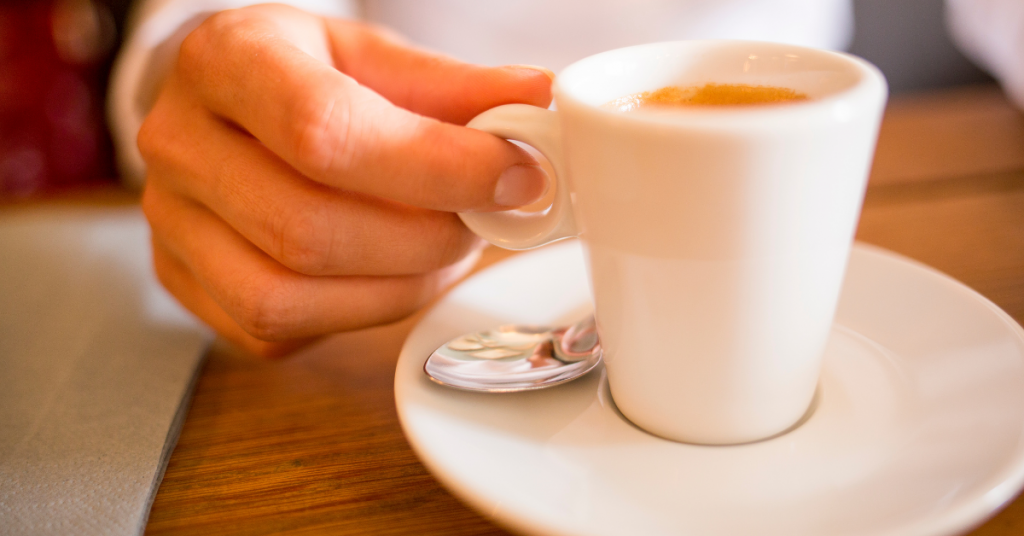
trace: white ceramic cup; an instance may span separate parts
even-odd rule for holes
[[[501,106],[479,115],[468,126],[533,145],[550,160],[556,174],[554,203],[546,212],[461,213],[469,228],[494,244],[515,250],[534,247],[565,237],[580,236],[586,250],[596,314],[612,396],[621,413],[641,428],[668,439],[705,444],[743,443],[776,435],[794,425],[807,411],[815,393],[823,350],[830,330],[861,205],[887,91],[885,80],[875,66],[849,55],[780,44],[734,41],[685,41],[642,45],[597,54],[571,65],[557,77],[553,89],[557,112],[523,105]],[[600,106],[620,97],[667,86],[700,86],[708,83],[783,86],[808,95],[808,101],[764,105],[689,107],[672,111],[619,113]]]

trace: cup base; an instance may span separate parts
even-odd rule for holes
[[[625,415],[618,407],[614,400],[606,375],[602,380],[601,394],[618,417],[636,429],[650,436],[669,441],[682,444],[701,446],[720,447],[740,446],[759,443],[775,439],[786,435],[799,428],[811,418],[819,406],[821,394],[821,387],[819,383],[805,412],[793,424],[781,431],[758,439],[738,442],[720,443],[713,443],[679,440],[654,433],[638,425]]]

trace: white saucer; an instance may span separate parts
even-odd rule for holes
[[[816,411],[800,427],[779,437],[743,446],[713,447],[675,443],[646,434],[621,418],[608,396],[603,367],[568,385],[541,391],[498,396],[458,391],[431,383],[422,372],[424,360],[437,346],[461,334],[509,323],[559,324],[578,319],[591,308],[579,245],[569,242],[515,257],[467,280],[440,302],[409,336],[398,363],[395,388],[399,417],[414,450],[443,484],[476,509],[511,528],[528,533],[588,535],[657,534],[714,535],[954,535],[975,526],[1010,500],[1024,483],[1024,331],[1010,317],[975,292],[936,271],[877,248],[859,245],[854,249],[833,333],[828,345]]]

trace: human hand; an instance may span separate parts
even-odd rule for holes
[[[155,269],[160,280],[179,301],[228,339],[259,355],[280,355],[325,334],[395,321],[417,310],[472,267],[481,244],[456,217],[456,211],[490,211],[527,204],[544,194],[545,176],[531,156],[507,141],[460,126],[482,111],[508,102],[547,106],[550,101],[550,75],[527,67],[488,68],[466,64],[409,47],[385,31],[354,22],[322,18],[282,5],[265,5],[217,13],[188,36],[139,134],[139,146],[148,168],[142,206],[151,226]]]

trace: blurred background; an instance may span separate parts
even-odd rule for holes
[[[103,98],[111,63],[117,48],[118,29],[129,0],[100,3],[93,0],[4,0],[0,5],[0,198],[19,198],[114,182],[112,151],[103,116]]]
[[[110,139],[105,126],[103,103],[110,67],[120,40],[129,0],[4,0],[0,5],[0,200],[12,200],[116,183]],[[951,42],[944,21],[944,0],[854,0],[855,32],[850,51],[876,64],[886,74],[893,94],[967,84],[992,82],[991,78],[965,58]]]
[[[992,78],[969,61],[952,43],[945,24],[943,0],[853,0],[855,25],[853,40],[849,51],[872,62],[884,72],[893,94],[975,83],[994,82]]]

